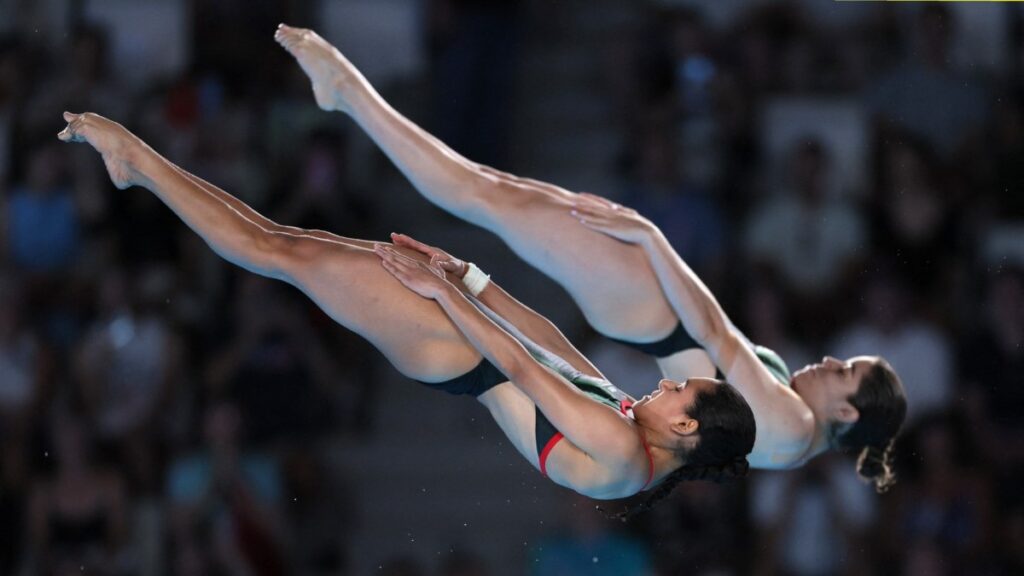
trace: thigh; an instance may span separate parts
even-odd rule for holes
[[[499,236],[522,258],[557,282],[569,292],[593,327],[611,337],[644,342],[657,340],[669,334],[679,321],[664,293],[641,247],[624,243],[584,227],[570,214],[574,193],[549,185],[540,185],[521,180],[503,182],[488,199],[488,228]]]
[[[535,421],[536,411],[534,402],[520,389],[511,382],[506,382],[492,388],[477,398],[486,407],[495,421],[518,452],[535,467],[539,469],[539,456],[536,450],[536,440]]]
[[[429,382],[443,381],[468,372],[480,361],[481,356],[436,302],[421,297],[403,286],[385,270],[372,250],[340,241],[304,237],[296,242],[293,255],[286,258],[283,275],[337,322],[361,335],[378,348],[399,371],[412,378]]]

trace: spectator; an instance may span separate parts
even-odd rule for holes
[[[32,149],[28,157],[23,185],[13,188],[7,202],[6,210],[0,210],[0,214],[6,212],[7,245],[11,261],[22,270],[39,273],[50,273],[70,267],[76,254],[80,233],[79,211],[74,193],[65,181],[65,162],[57,143],[48,142]]]
[[[241,442],[241,417],[237,408],[229,403],[218,403],[209,407],[204,416],[204,445],[202,450],[177,459],[171,466],[167,486],[171,509],[172,535],[176,543],[176,563],[199,568],[207,564],[233,575],[277,576],[285,573],[283,537],[281,533],[281,479],[276,462],[267,456],[247,450]],[[206,536],[197,549],[193,534]]]
[[[114,269],[102,277],[100,288],[100,308],[98,317],[82,339],[76,354],[75,372],[82,388],[82,396],[95,421],[97,431],[101,438],[114,441],[126,440],[141,427],[158,418],[161,405],[173,389],[181,366],[181,344],[156,305],[167,288],[159,285],[171,281],[159,268],[152,267],[132,277],[120,269]]]
[[[677,148],[669,128],[652,120],[649,126],[641,130],[638,143],[630,147],[636,156],[630,177],[626,181],[622,202],[646,216],[662,230],[671,244],[696,272],[713,286],[720,282],[724,272],[724,256],[729,229],[717,198],[692,182],[684,180],[679,172]]]
[[[27,322],[28,300],[24,284],[14,276],[0,270],[0,422],[0,428],[12,432],[27,429],[35,412],[45,399],[44,395],[53,376],[52,358],[48,349]]]
[[[207,369],[208,382],[215,394],[227,394],[238,404],[249,425],[249,439],[255,443],[265,443],[290,438],[305,440],[325,427],[331,416],[333,398],[326,394],[342,379],[335,364],[307,319],[304,309],[286,296],[279,288],[256,276],[248,275],[241,279],[242,285],[236,301],[235,315],[237,332],[212,359]]]
[[[508,134],[509,111],[513,93],[511,81],[515,76],[521,30],[521,0],[431,0],[428,4],[428,41],[433,49],[436,87],[436,100],[439,137],[460,153],[486,164],[501,167],[507,163],[505,148]]]
[[[846,358],[857,355],[883,355],[900,376],[907,398],[907,424],[930,412],[947,408],[954,398],[953,381],[953,351],[948,338],[941,329],[919,315],[912,300],[905,281],[879,258],[878,268],[864,280],[860,289],[864,296],[858,320],[837,335],[829,348],[836,357]]]
[[[763,575],[782,574],[797,576],[821,576],[829,574],[858,574],[871,565],[871,559],[864,552],[863,541],[875,516],[874,502],[870,488],[859,482],[850,464],[843,455],[833,453],[817,458],[797,470],[778,472],[761,472],[755,479],[751,493],[752,516],[757,530],[759,552],[754,573]]]
[[[770,278],[762,277],[750,285],[747,293],[745,315],[746,319],[745,334],[753,342],[773,350],[783,358],[788,366],[804,366],[812,363],[816,360],[811,350],[792,336],[790,327],[793,323],[792,315],[786,307],[786,302],[780,290]]]
[[[989,101],[984,87],[962,72],[951,68],[951,40],[957,32],[955,17],[948,7],[935,4],[921,6],[914,19],[913,49],[907,61],[882,76],[866,90],[866,101],[883,123],[883,133],[895,128],[905,130],[924,139],[943,159],[948,159],[968,145],[968,141],[978,137],[989,113]]]
[[[374,229],[375,214],[362,193],[347,180],[347,142],[340,133],[325,131],[315,131],[307,136],[293,168],[279,189],[283,192],[277,204],[270,210],[277,221],[309,229],[318,229],[332,231],[343,231],[347,237],[372,237],[383,234]]]
[[[959,353],[960,382],[963,390],[971,400],[969,404],[973,430],[979,435],[980,447],[1002,472],[1007,473],[1024,470],[1024,423],[1020,420],[1024,410],[1024,390],[1020,385],[1019,375],[1024,373],[1024,269],[1007,269],[1000,273],[990,275],[985,290],[984,306],[980,315],[980,330],[968,338],[964,338]]]
[[[882,145],[881,183],[872,200],[872,245],[875,253],[887,255],[900,266],[902,275],[912,282],[911,289],[922,297],[948,293],[954,270],[948,258],[935,258],[934,255],[955,255],[960,247],[960,234],[953,210],[952,194],[949,189],[950,178],[943,178],[936,165],[921,144],[909,138],[892,139]]]
[[[895,488],[884,519],[880,539],[888,558],[897,558],[904,553],[903,547],[909,542],[913,547],[907,561],[914,573],[925,574],[923,566],[944,565],[951,574],[970,574],[976,563],[989,556],[992,549],[993,516],[994,512],[988,472],[977,457],[978,452],[965,420],[958,415],[942,413],[928,417],[906,435],[900,454],[901,481]]]
[[[35,573],[51,576],[66,576],[84,571],[103,576],[119,576],[133,572],[123,547],[128,529],[123,480],[116,472],[100,468],[94,460],[90,433],[78,415],[62,411],[53,416],[51,429],[56,466],[53,477],[35,482],[29,505],[27,532],[29,536]]]
[[[836,319],[835,293],[848,281],[852,269],[867,256],[864,249],[865,225],[863,216],[857,207],[826,194],[825,187],[830,180],[827,173],[830,168],[828,152],[818,140],[807,140],[795,145],[790,166],[791,188],[770,197],[752,213],[746,230],[744,247],[747,257],[754,265],[771,273],[777,273],[788,296],[801,305],[793,310],[798,314],[798,327],[823,326],[823,319]]]

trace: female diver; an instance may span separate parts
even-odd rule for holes
[[[504,173],[468,160],[394,110],[339,51],[312,31],[280,25],[274,38],[294,56],[311,81],[316,101],[322,109],[348,113],[425,197],[446,211],[499,235],[514,252],[565,288],[597,331],[656,357],[665,377],[681,380],[694,375],[711,376],[716,368],[742,393],[754,411],[758,435],[749,462],[755,468],[781,469],[798,466],[828,449],[859,450],[858,472],[881,492],[893,482],[891,447],[905,417],[906,401],[900,381],[888,363],[878,356],[857,357],[842,361],[829,357],[791,374],[783,361],[773,351],[752,344],[734,327],[710,291],[675,252],[655,226],[633,212],[591,195],[573,193],[557,186]]]
[[[137,184],[152,191],[223,258],[254,273],[288,282],[303,292],[337,322],[366,338],[402,373],[438,389],[477,396],[524,458],[555,482],[594,499],[622,498],[658,486],[637,512],[668,493],[681,480],[697,479],[720,480],[746,474],[746,457],[754,443],[754,417],[747,403],[730,385],[713,379],[693,378],[681,383],[662,379],[656,391],[636,401],[609,384],[551,323],[514,299],[476,269],[436,249],[397,234],[397,247],[275,224],[234,197],[171,163],[119,124],[97,115],[64,113],[68,125],[58,136],[65,142],[87,142],[100,152],[113,183],[121,190]],[[478,297],[479,308],[464,291]]]

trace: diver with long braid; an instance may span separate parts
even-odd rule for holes
[[[684,480],[702,479],[716,481],[745,475],[755,436],[754,417],[748,404],[731,385],[718,380],[694,377],[682,382],[662,380],[653,392],[636,401],[616,388],[547,320],[510,296],[476,267],[403,235],[393,235],[394,244],[377,243],[276,224],[228,193],[174,165],[118,123],[97,115],[64,113],[68,125],[58,136],[65,142],[88,142],[101,154],[112,181],[119,190],[139,185],[153,192],[219,255],[250,272],[289,283],[300,290],[337,322],[367,339],[403,374],[438,390],[474,396],[485,406],[520,454],[554,482],[596,499],[617,499],[652,489],[643,510]]]

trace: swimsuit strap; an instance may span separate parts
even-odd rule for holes
[[[654,460],[647,442],[643,435],[641,433],[641,441],[648,459],[649,467],[648,477],[645,483],[640,490],[641,491],[645,490],[650,484],[653,479],[655,470]]]
[[[640,490],[641,491],[645,490],[650,484],[653,479],[655,470],[654,460],[650,450],[650,448],[643,434],[641,432],[640,437],[644,449],[648,459],[649,468],[647,481]],[[632,400],[625,399],[620,402],[620,412],[629,417],[633,404]]]

